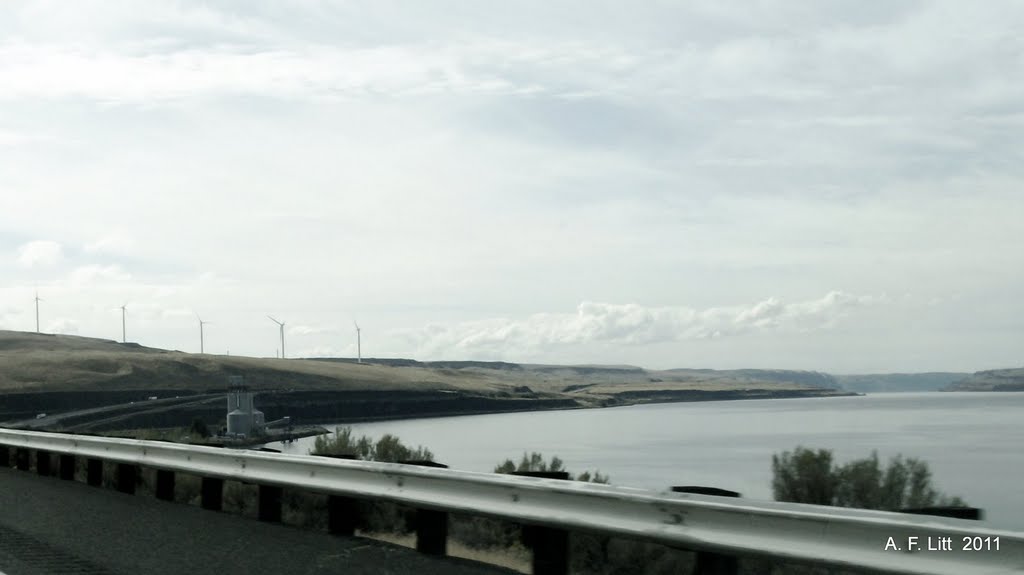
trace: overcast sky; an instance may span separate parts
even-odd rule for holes
[[[836,372],[975,370],[1024,365],[1024,3],[1012,1],[600,2],[592,1],[216,1],[6,1],[0,11],[0,328],[33,331],[35,290],[39,292],[42,331],[121,339],[121,304],[127,304],[127,339],[149,346],[198,352],[198,313],[206,322],[206,352],[273,357],[281,345],[267,313],[286,322],[287,356],[355,356],[355,320],[362,328],[364,356],[714,368],[775,367]]]

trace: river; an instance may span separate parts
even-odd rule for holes
[[[658,404],[614,408],[447,417],[352,424],[355,433],[378,437],[388,432],[399,436],[407,444],[422,444],[434,452],[436,460],[459,470],[488,471],[507,457],[516,460],[530,450],[561,457],[570,471],[598,470],[611,477],[611,483],[662,490],[672,485],[705,485],[737,491],[750,498],[771,499],[771,454],[801,446],[833,449],[838,462],[866,457],[876,449],[883,461],[896,454],[924,459],[930,465],[937,488],[944,493],[961,496],[971,505],[984,509],[988,526],[1024,531],[1024,393],[882,393],[855,397],[754,400]],[[315,439],[309,438],[286,445],[275,443],[267,446],[293,453],[307,453]]]

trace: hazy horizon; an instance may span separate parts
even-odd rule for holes
[[[360,323],[364,356],[570,364],[629,364],[658,369],[695,365],[726,369],[766,366],[840,373],[970,372],[1024,364],[1024,265],[1021,133],[1024,123],[1024,4],[1013,2],[788,2],[598,5],[572,0],[480,6],[458,0],[433,3],[216,1],[202,4],[30,0],[0,5],[0,271],[0,329],[35,330],[34,294],[39,293],[41,331],[121,340],[121,306],[127,303],[127,340],[158,348],[199,351],[199,314],[209,353],[273,357],[280,346],[276,318],[286,322],[287,357],[356,356],[355,322]]]

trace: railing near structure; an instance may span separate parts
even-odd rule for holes
[[[930,574],[1024,574],[1024,533],[990,529],[965,520],[885,512],[746,500],[687,493],[661,492],[556,479],[470,472],[417,465],[392,464],[137,440],[6,429],[0,429],[0,465],[29,469],[33,453],[38,473],[52,475],[51,454],[59,456],[58,475],[73,480],[77,457],[87,461],[87,483],[100,485],[104,462],[117,464],[117,489],[133,493],[139,467],[156,469],[156,497],[173,500],[176,471],[202,476],[202,507],[220,510],[225,479],[259,485],[259,518],[280,522],[282,488],[296,488],[328,495],[329,530],[342,534],[353,534],[356,499],[392,501],[418,509],[417,548],[424,553],[445,554],[448,513],[493,517],[522,524],[532,529],[532,538],[546,543],[534,546],[534,573],[565,573],[567,569],[567,533],[575,531],[636,539],[720,556],[760,556],[795,562],[897,573]]]

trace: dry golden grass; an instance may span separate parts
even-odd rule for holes
[[[806,375],[799,372],[764,372],[765,378],[748,372],[714,372],[706,370],[653,371],[632,367],[559,366],[523,365],[516,369],[501,369],[478,365],[457,368],[422,366],[403,367],[301,359],[279,359],[183,353],[85,337],[0,331],[0,392],[39,391],[93,391],[131,389],[212,390],[224,388],[228,374],[244,374],[247,384],[257,390],[278,389],[348,391],[385,391],[438,390],[487,395],[521,395],[524,388],[547,397],[572,397],[587,405],[626,391],[797,389],[809,387],[795,381]]]
[[[676,383],[670,382],[654,383],[628,385],[619,384],[599,385],[587,389],[588,394],[605,394],[612,395],[623,392],[691,391],[726,391],[758,389],[764,386],[752,386],[747,383],[719,382]],[[800,385],[791,383],[781,383],[772,385],[771,390],[785,390],[806,389]]]
[[[147,387],[193,389],[198,386],[223,387],[228,374],[244,372],[250,385],[257,387],[345,390],[405,390],[410,388],[476,391],[496,390],[506,387],[500,382],[471,374],[459,378],[421,367],[394,367],[295,359],[278,359],[191,354],[180,352],[128,346],[112,341],[61,335],[56,336],[0,331],[0,391],[106,390]]]

